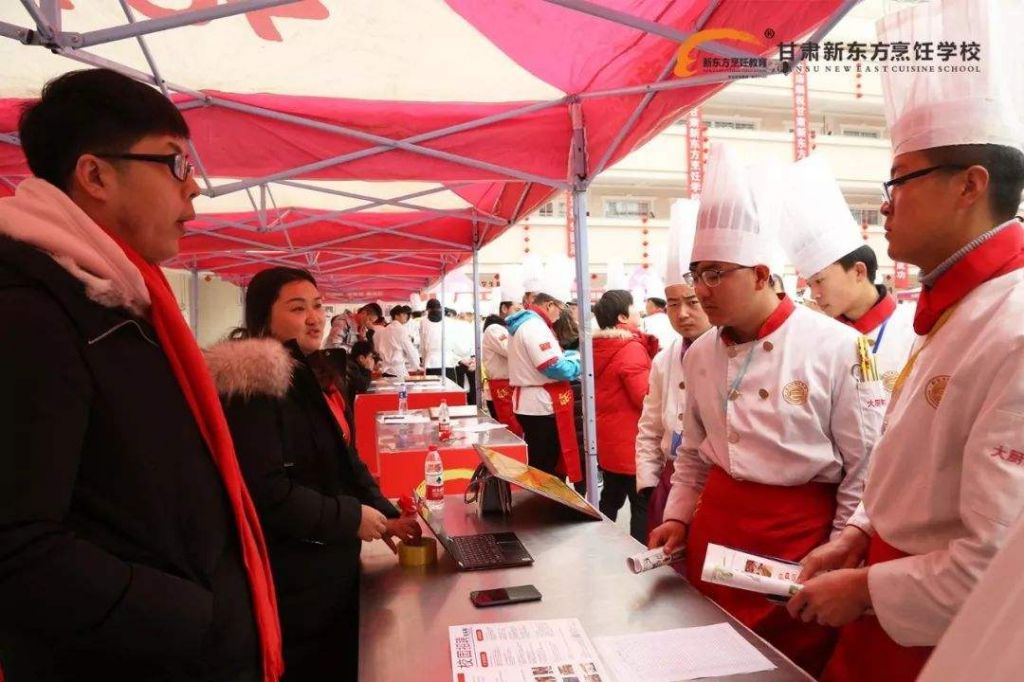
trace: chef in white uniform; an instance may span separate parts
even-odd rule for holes
[[[793,621],[783,609],[758,594],[702,582],[700,577],[708,542],[795,561],[842,529],[859,502],[871,450],[883,413],[874,401],[880,381],[863,386],[851,370],[857,363],[858,332],[773,292],[769,265],[778,246],[778,182],[781,168],[747,169],[730,148],[716,144],[711,150],[688,278],[712,324],[719,327],[696,340],[683,361],[686,389],[683,434],[663,523],[650,534],[651,547],[665,546],[667,553],[686,545],[687,574],[692,584],[812,674],[818,673],[830,654],[833,633],[820,626]]]
[[[1024,264],[1024,229],[1015,218],[1024,184],[1024,68],[1019,47],[1020,3],[997,0],[947,0],[911,7],[881,19],[879,41],[953,41],[965,37],[984,46],[984,68],[974,72],[901,71],[882,75],[894,157],[882,207],[890,257],[921,267],[923,288],[915,315],[914,328],[921,336],[897,382],[866,486],[863,505],[840,536],[805,559],[805,578],[827,569],[837,569],[810,579],[789,606],[800,618],[845,626],[825,677],[832,680],[913,680],[1024,510]],[[977,64],[954,59],[949,66]]]
[[[568,476],[574,483],[583,480],[576,435],[573,394],[570,382],[580,376],[579,354],[563,352],[552,327],[564,307],[569,290],[533,281],[534,297],[529,305],[507,318],[510,336],[508,347],[509,380],[513,389],[513,407],[516,417],[523,429],[528,449],[529,464],[547,472]]]
[[[484,370],[487,380],[484,392],[494,411],[495,418],[507,426],[512,432],[521,437],[523,435],[522,428],[514,414],[512,398],[513,390],[509,382],[509,371],[508,348],[510,337],[506,321],[504,324],[492,323],[484,329],[481,344],[481,352]],[[503,285],[501,291],[503,298],[509,302],[505,312],[510,315],[523,309],[518,302],[521,298],[522,292]]]
[[[683,357],[694,341],[711,327],[693,288],[683,282],[683,273],[688,272],[699,204],[698,200],[680,199],[672,204],[666,258],[666,280],[665,294],[669,319],[676,337],[656,355],[652,363],[648,392],[644,400],[636,444],[637,492],[648,499],[649,531],[661,523],[674,469],[675,451],[681,440],[685,383],[683,377]]]
[[[406,379],[413,370],[418,372],[420,365],[420,356],[409,335],[406,324],[411,314],[411,308],[404,305],[396,305],[390,309],[391,322],[375,334],[375,348],[380,355],[382,363],[381,368],[383,375]]]
[[[913,305],[899,305],[883,285],[876,285],[877,258],[872,248],[865,243],[825,157],[818,152],[795,163],[789,169],[787,184],[799,189],[798,200],[785,202],[782,220],[782,242],[789,260],[807,281],[814,301],[822,312],[850,326],[867,337],[875,364],[888,397],[916,339],[913,327]]]

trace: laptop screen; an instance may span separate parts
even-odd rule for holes
[[[454,556],[451,546],[452,542],[445,530],[443,522],[443,518],[439,518],[432,513],[425,503],[421,502],[418,506],[418,513],[438,540],[449,554]]]

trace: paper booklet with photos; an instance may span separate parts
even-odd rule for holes
[[[720,545],[709,543],[701,575],[702,581],[761,593],[777,597],[788,598],[796,594],[803,587],[796,582],[802,567],[796,563],[763,556]]]

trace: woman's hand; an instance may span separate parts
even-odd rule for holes
[[[378,510],[370,506],[361,505],[361,519],[357,534],[360,539],[365,542],[369,542],[381,538],[386,529],[387,518]]]
[[[396,519],[390,519],[386,521],[386,528],[382,535],[382,539],[393,552],[397,554],[398,550],[392,538],[397,538],[405,543],[416,542],[422,537],[422,530],[416,518],[412,517],[403,517]]]

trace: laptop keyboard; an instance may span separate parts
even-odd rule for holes
[[[452,539],[463,563],[468,567],[477,567],[497,565],[519,562],[529,557],[522,545],[516,540],[514,534],[485,534],[469,536],[457,536]],[[512,536],[506,539],[502,535]]]

